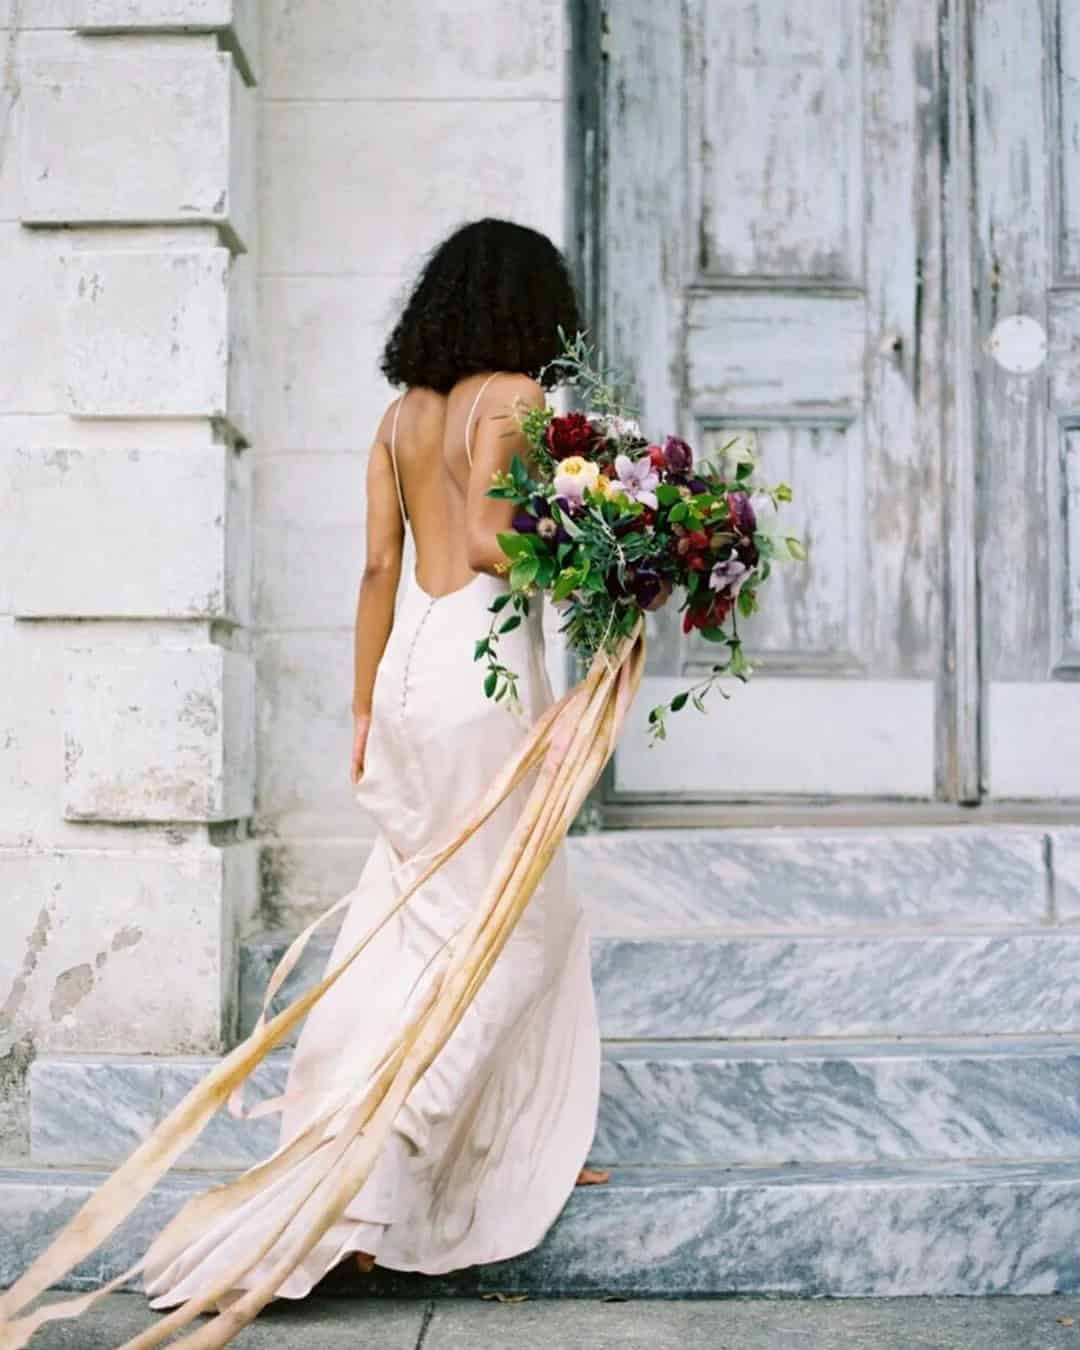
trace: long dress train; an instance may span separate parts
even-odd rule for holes
[[[438,1273],[510,1257],[537,1245],[570,1195],[594,1133],[599,1093],[599,1041],[584,917],[567,884],[565,858],[561,848],[483,987],[449,1041],[408,1097],[372,1173],[343,1215],[277,1292],[299,1299],[345,1254],[362,1249],[390,1269]],[[356,797],[375,818],[381,832],[361,876],[331,957],[333,965],[447,841],[552,699],[544,664],[539,606],[501,642],[501,656],[520,674],[520,711],[485,698],[470,639],[487,630],[489,604],[505,583],[483,574],[451,594],[432,598],[409,573],[378,674],[364,772]],[[308,1016],[291,1063],[282,1128],[282,1147],[334,1101],[336,1092],[369,1080],[379,1053],[415,1002],[435,955],[472,914],[528,790],[528,779],[465,846],[415,894]],[[164,1266],[147,1268],[144,1282],[155,1307],[173,1306],[206,1289],[261,1238],[308,1189],[312,1156],[213,1225]],[[252,1288],[272,1269],[288,1230],[237,1287]]]

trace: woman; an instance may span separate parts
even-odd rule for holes
[[[552,697],[544,666],[539,607],[501,641],[501,657],[520,674],[519,708],[485,699],[472,645],[490,624],[489,605],[505,588],[497,534],[511,527],[511,505],[486,496],[493,475],[527,450],[513,411],[542,404],[541,371],[560,349],[558,329],[572,334],[579,326],[572,288],[561,255],[544,235],[509,222],[485,219],[460,228],[435,251],[423,271],[385,348],[381,367],[392,384],[405,388],[382,418],[367,470],[367,557],[356,613],[352,781],[382,831],[356,889],[330,962],[336,962],[449,839]],[[594,1131],[598,1099],[599,1045],[586,930],[559,854],[463,1021],[409,1097],[371,1175],[340,1220],[279,1287],[280,1296],[300,1298],[335,1264],[352,1253],[360,1266],[439,1273],[511,1257],[539,1243],[575,1185],[608,1179],[583,1167]],[[439,873],[429,880],[311,1012],[294,1053],[283,1115],[282,1148],[342,1093],[368,1081],[387,1042],[422,992],[434,959],[476,907],[528,787],[527,782]],[[209,1287],[258,1244],[304,1193],[319,1162],[314,1154],[215,1223],[163,1268],[148,1267],[145,1285],[156,1306],[173,1306]],[[252,1288],[287,1250],[289,1229],[236,1287]],[[403,571],[406,535],[415,543],[415,567]]]

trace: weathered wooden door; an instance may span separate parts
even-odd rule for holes
[[[1080,5],[1070,0],[977,0],[973,38],[973,77],[975,213],[974,282],[978,375],[975,429],[979,476],[979,562],[985,789],[996,798],[1080,798],[1080,565]]]
[[[1080,644],[1076,510],[1069,556],[1066,502],[1078,503],[1080,432],[1068,429],[1080,384],[1075,297],[1047,293],[1080,270],[1080,172],[1076,160],[1078,84],[1061,79],[1058,40],[1080,46],[1080,21],[1054,0],[958,0],[954,10],[936,0],[619,0],[606,8],[597,307],[608,350],[629,374],[650,431],[679,430],[705,454],[737,433],[755,438],[766,478],[795,484],[790,523],[811,550],[809,564],[785,568],[768,583],[763,611],[742,629],[758,674],[706,718],[688,709],[672,719],[666,744],[648,746],[643,711],[712,663],[715,647],[680,634],[676,614],[661,613],[652,625],[646,687],[606,790],[611,801],[925,801],[1080,792],[1080,748],[1067,769],[1023,748],[1017,734],[1032,713],[1078,734],[1080,690],[1061,681]],[[1060,316],[1053,363],[1025,373],[1002,371],[990,337],[999,316],[1021,310],[1043,324]],[[1048,213],[1051,180],[1074,215]],[[999,332],[1010,351],[1032,334]],[[1061,406],[1046,418],[1047,380]],[[1057,150],[1074,137],[1072,164]]]

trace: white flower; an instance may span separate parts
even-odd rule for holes
[[[556,496],[565,498],[571,501],[581,501],[585,490],[595,488],[600,475],[599,467],[595,462],[586,460],[579,456],[571,456],[561,461],[554,477],[554,488]]]

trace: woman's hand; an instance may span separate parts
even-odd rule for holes
[[[354,714],[354,730],[351,763],[351,781],[354,787],[358,784],[363,773],[366,747],[371,721],[369,714]]]

